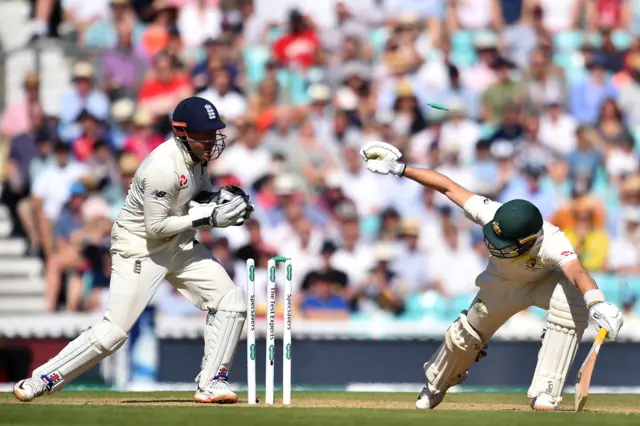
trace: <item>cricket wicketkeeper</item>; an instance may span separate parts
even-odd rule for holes
[[[445,176],[435,171],[408,166],[400,162],[401,154],[394,146],[384,142],[370,142],[360,151],[369,171],[380,174],[390,174],[411,179],[443,194],[465,211],[467,217],[483,227],[485,242],[491,254],[487,268],[475,279],[479,290],[468,309],[446,331],[444,341],[438,350],[424,366],[427,381],[416,402],[417,409],[433,409],[442,401],[448,388],[465,380],[468,370],[492,335],[513,315],[534,305],[547,310],[547,325],[532,382],[528,392],[533,410],[552,411],[558,407],[567,375],[590,316],[598,328],[605,327],[610,338],[615,339],[623,323],[622,314],[616,306],[606,301],[603,293],[581,264],[567,238],[557,227],[545,221],[537,207],[525,200],[513,200],[502,204],[472,193]]]
[[[108,306],[102,322],[85,330],[56,356],[34,371],[31,377],[16,383],[13,394],[21,401],[27,401],[57,390],[117,350],[127,338],[127,334],[154,295],[161,282],[166,279],[194,305],[208,312],[204,333],[205,343],[201,371],[196,379],[198,387],[194,397],[197,402],[236,403],[238,398],[226,381],[246,316],[246,303],[242,288],[235,285],[223,268],[195,238],[196,228],[240,226],[253,210],[248,197],[238,187],[226,187],[214,194],[208,179],[207,162],[219,157],[225,146],[222,131],[226,126],[214,105],[203,98],[191,97],[179,103],[172,116],[174,137],[160,145],[144,159],[135,175],[123,206],[113,226],[111,240],[112,270]]]

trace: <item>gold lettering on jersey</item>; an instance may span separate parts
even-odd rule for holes
[[[517,263],[521,265],[525,269],[532,271],[539,271],[543,268],[544,264],[542,260],[532,256],[528,253],[525,253],[513,259],[512,258],[512,263]]]
[[[493,221],[492,223],[492,227],[496,235],[500,236],[502,232],[498,222],[497,221]]]

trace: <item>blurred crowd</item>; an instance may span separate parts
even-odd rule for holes
[[[475,290],[474,278],[485,267],[487,256],[480,228],[472,225],[445,197],[407,180],[367,173],[357,151],[370,140],[385,140],[400,148],[407,163],[439,170],[471,190],[501,201],[524,197],[539,206],[544,216],[565,231],[586,267],[593,272],[640,275],[640,176],[638,169],[640,115],[640,0],[326,0],[306,3],[283,0],[35,0],[33,42],[70,39],[87,55],[71,64],[72,85],[55,106],[42,107],[38,73],[30,72],[24,78],[24,98],[4,109],[0,130],[10,147],[2,198],[12,213],[15,235],[29,239],[29,253],[45,259],[46,298],[49,310],[103,310],[110,271],[108,251],[110,229],[138,164],[150,151],[171,136],[170,113],[182,98],[195,94],[213,101],[228,124],[226,151],[208,167],[213,187],[235,184],[250,192],[257,212],[244,226],[201,232],[199,236],[239,285],[246,283],[246,259],[256,259],[259,312],[264,312],[267,260],[276,254],[293,258],[297,315],[308,318],[339,319],[351,316],[409,317],[424,314],[426,299],[467,304]],[[189,315],[197,311],[166,284],[157,295],[156,304],[165,315]],[[630,313],[635,307],[633,291],[621,301]],[[445,105],[448,113],[427,107],[428,101]]]

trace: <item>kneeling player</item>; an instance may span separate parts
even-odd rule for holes
[[[615,339],[623,323],[622,315],[617,307],[605,300],[604,295],[579,261],[569,241],[559,229],[543,219],[537,207],[525,200],[514,200],[501,204],[470,192],[447,177],[435,171],[408,166],[400,162],[401,154],[396,148],[386,142],[371,142],[361,150],[361,156],[371,172],[406,177],[443,194],[464,210],[468,218],[482,226],[486,244],[491,254],[487,268],[475,279],[479,291],[468,309],[446,330],[444,342],[424,367],[427,381],[416,403],[417,408],[433,409],[442,401],[448,388],[463,381],[469,368],[490,338],[511,316],[534,305],[548,311],[546,330],[532,382],[528,392],[533,409],[547,411],[557,409],[566,378],[589,318],[599,327],[605,328],[610,338]]]

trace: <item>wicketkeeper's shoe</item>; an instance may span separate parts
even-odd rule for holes
[[[427,382],[424,386],[416,402],[416,408],[421,409],[432,409],[441,403],[445,396],[448,389],[465,381],[468,377],[468,371],[453,378],[446,389],[442,391],[438,391],[434,386]]]
[[[50,385],[48,380],[46,380],[46,376],[42,376],[44,377],[29,378],[19,381],[14,385],[13,392],[16,398],[23,402],[27,402],[45,394],[50,391]]]
[[[548,394],[542,393],[536,397],[531,399],[531,406],[533,410],[538,411],[553,411],[557,410],[559,404],[562,398],[561,397],[555,398]]]
[[[198,389],[194,396],[194,401],[201,403],[211,403],[228,404],[237,403],[238,399],[237,395],[232,391],[231,387],[227,381],[222,379],[212,381],[207,389]]]

